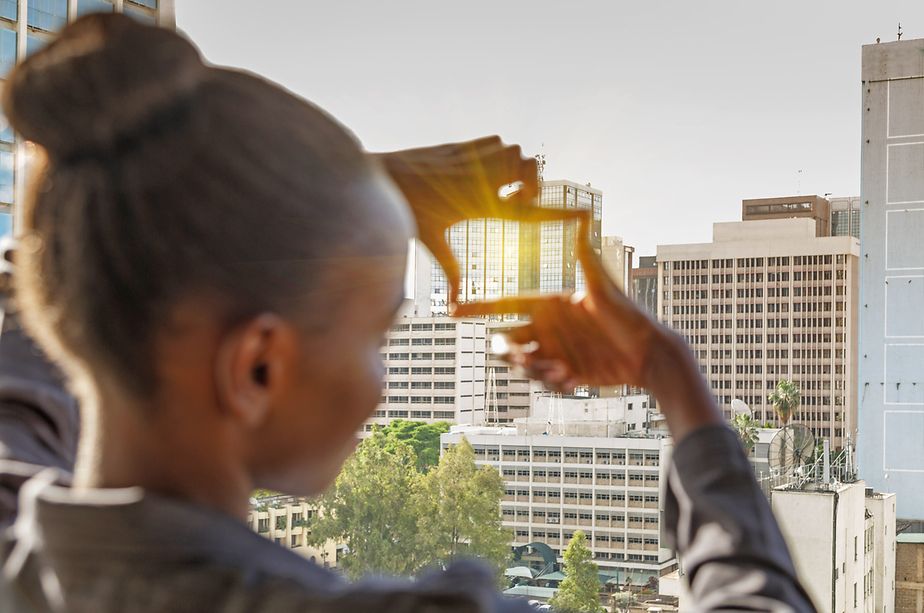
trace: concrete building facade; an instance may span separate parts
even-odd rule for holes
[[[477,464],[496,468],[504,479],[505,492],[502,502],[503,523],[514,532],[514,547],[536,542],[548,544],[561,564],[563,551],[574,532],[579,529],[585,532],[595,561],[603,572],[618,573],[640,586],[672,569],[676,561],[672,552],[662,542],[660,517],[663,509],[663,491],[672,448],[671,439],[659,436],[606,436],[606,429],[596,436],[582,436],[530,433],[521,423],[516,427],[457,430],[441,437],[443,448],[457,444],[464,436],[475,449]]]
[[[714,224],[713,243],[659,246],[657,254],[659,281],[658,311],[660,319],[686,337],[727,417],[732,417],[731,401],[737,397],[749,405],[756,420],[780,425],[767,397],[781,379],[792,379],[802,391],[802,404],[794,419],[810,427],[816,436],[831,439],[834,449],[856,439],[856,326],[859,244],[851,237],[817,237],[818,219],[777,219]]]
[[[47,44],[62,27],[81,16],[93,12],[120,12],[143,22],[175,28],[174,0],[7,0],[0,3],[0,79],[4,79],[13,66]],[[28,169],[25,141],[14,133],[0,112],[0,236],[11,233],[20,222],[17,213],[22,208],[16,206],[24,194]],[[144,68],[143,58],[138,58],[139,70]]]
[[[777,197],[754,199],[746,199],[742,201],[742,221],[800,218],[810,219],[815,222],[815,236],[830,236],[830,203],[826,198],[815,195],[797,195],[799,196]]]
[[[324,567],[336,567],[344,547],[330,541],[319,547],[311,546],[306,542],[311,533],[310,523],[317,511],[312,503],[306,499],[288,496],[275,496],[256,500],[248,514],[247,524],[253,531],[270,540],[299,554]]]
[[[411,314],[416,303],[408,300],[404,316],[397,319],[390,328],[381,354],[385,365],[385,374],[380,404],[363,428],[367,433],[375,425],[386,425],[395,419],[431,422],[442,421],[467,425],[503,424],[529,415],[532,395],[540,388],[513,372],[508,364],[490,352],[489,341],[492,335],[509,326],[510,322],[494,322],[481,319],[462,320],[448,317],[416,317]]]
[[[899,516],[904,519],[924,519],[924,385],[924,179],[924,38],[864,46],[862,51],[861,246],[860,376],[858,382],[860,428],[859,465],[860,475],[874,487],[894,491],[898,495]]]
[[[895,494],[875,494],[861,482],[808,488],[777,488],[771,492],[771,506],[793,558],[797,572],[819,613],[894,613],[895,609]]]

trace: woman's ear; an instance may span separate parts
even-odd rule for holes
[[[239,420],[245,427],[256,428],[263,424],[269,416],[276,401],[285,394],[287,387],[292,384],[296,370],[298,334],[295,328],[274,313],[263,313],[247,320],[230,330],[219,343],[215,361],[215,383],[219,409],[228,417]]]

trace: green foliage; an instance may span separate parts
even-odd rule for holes
[[[632,592],[626,591],[614,593],[611,599],[613,613],[628,613],[631,607],[638,604],[638,600]]]
[[[561,583],[558,590],[549,602],[555,610],[570,613],[595,613],[602,610],[599,597],[600,585],[597,566],[592,559],[592,553],[586,542],[586,537],[583,531],[578,530],[573,535],[563,555],[565,579]]]
[[[433,565],[445,566],[460,557],[479,557],[499,571],[511,555],[510,543],[513,537],[501,524],[500,500],[503,494],[503,482],[498,472],[491,467],[476,467],[473,447],[463,438],[461,443],[447,450],[436,467],[423,478],[418,505],[422,512],[419,522],[420,532],[426,543]]]
[[[310,542],[316,546],[330,540],[344,543],[350,552],[341,559],[340,565],[352,579],[370,574],[412,575],[420,566],[420,552],[417,525],[419,513],[412,494],[419,486],[420,476],[416,468],[416,457],[410,445],[394,442],[380,432],[373,432],[348,460],[332,488],[319,501],[319,518],[313,522]]]
[[[768,401],[772,404],[775,411],[779,417],[782,424],[785,426],[797,411],[801,401],[801,393],[798,387],[790,380],[781,379],[778,383],[776,388],[768,397]]]
[[[341,559],[341,566],[352,579],[371,574],[412,576],[426,567],[444,566],[457,557],[479,557],[498,569],[510,554],[511,535],[501,525],[500,502],[503,492],[501,476],[492,468],[477,468],[471,445],[466,442],[448,450],[428,474],[419,474],[417,458],[411,445],[381,431],[376,431],[360,444],[355,454],[348,460],[333,487],[319,501],[318,518],[313,521],[310,543],[316,545],[332,540],[344,543],[349,550]]]
[[[440,457],[440,435],[449,431],[450,423],[441,421],[432,423],[404,420],[395,420],[381,430],[389,439],[409,444],[413,449],[417,458],[417,467],[420,472],[426,472],[436,465]]]
[[[757,431],[758,423],[749,413],[737,413],[731,421],[731,426],[738,436],[747,453],[750,453],[758,439],[758,435]]]

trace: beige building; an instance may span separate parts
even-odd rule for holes
[[[329,542],[320,547],[308,546],[307,539],[311,533],[310,523],[317,510],[306,499],[288,496],[273,496],[252,501],[251,509],[247,518],[247,525],[256,533],[325,567],[336,566],[344,547]]]
[[[861,481],[856,483],[823,485],[799,488],[776,488],[771,495],[771,505],[794,561],[797,572],[819,613],[894,613],[895,609],[896,511],[895,494],[876,494]]]
[[[612,421],[584,422],[578,430],[566,430],[564,434],[546,434],[543,417],[519,421],[515,427],[487,428],[457,428],[440,438],[443,448],[459,443],[463,436],[474,446],[477,464],[495,467],[503,476],[505,492],[502,502],[503,524],[514,532],[514,547],[537,542],[549,545],[560,564],[563,550],[576,530],[581,529],[586,533],[595,561],[603,572],[643,586],[651,579],[671,570],[676,562],[673,553],[662,543],[661,524],[663,493],[672,447],[671,439],[658,435],[614,433]],[[594,435],[586,435],[593,425],[599,426]],[[574,428],[573,420],[566,420]]]
[[[766,398],[780,379],[792,379],[802,391],[802,403],[795,419],[811,428],[816,436],[831,439],[834,449],[856,439],[856,367],[859,242],[852,237],[817,236],[816,218],[715,223],[712,243],[658,246],[659,291],[658,306],[659,318],[686,337],[727,416],[731,417],[731,401],[737,397],[748,404],[757,420],[776,424],[777,418]]]

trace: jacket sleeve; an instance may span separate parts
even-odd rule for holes
[[[815,610],[810,599],[798,580],[793,563],[768,503],[753,475],[753,470],[735,433],[725,426],[709,426],[694,432],[676,446],[668,479],[665,518],[667,540],[676,550],[689,585],[692,611],[744,611],[807,612]]]
[[[16,515],[19,488],[26,480],[45,467],[56,467],[69,474],[73,470],[79,427],[77,403],[67,391],[58,370],[47,360],[42,352],[22,329],[10,299],[12,268],[5,258],[0,258],[0,526],[9,525]]]

